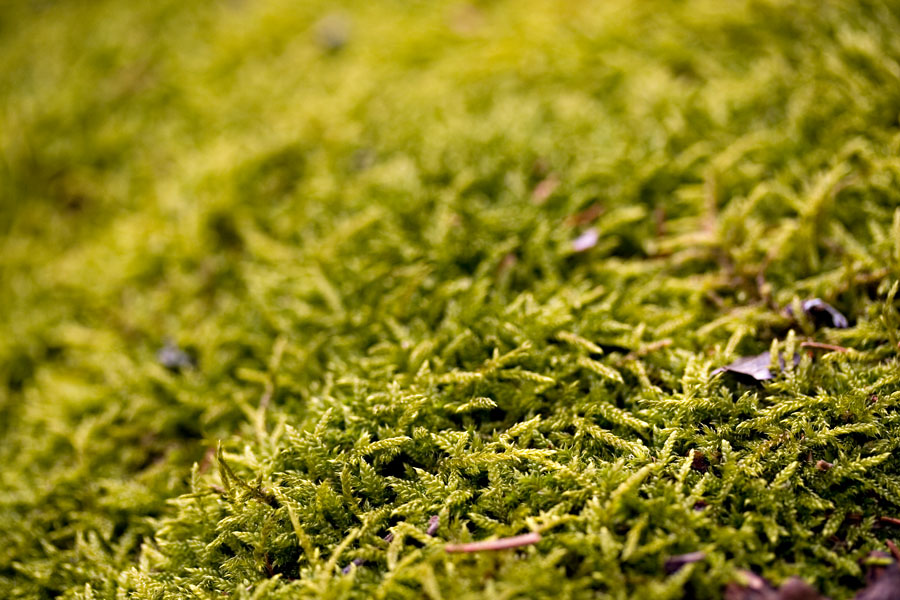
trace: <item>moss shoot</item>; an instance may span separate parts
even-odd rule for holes
[[[849,599],[866,585],[867,562],[900,534],[900,8],[893,0],[804,2],[788,0],[369,2],[267,0],[59,1],[13,0],[0,9],[0,597],[17,599],[572,598],[717,598],[755,572],[777,586],[795,575],[833,599]],[[757,382],[715,369],[767,351],[771,378]],[[816,297],[847,316],[848,328],[817,320],[801,303]]]

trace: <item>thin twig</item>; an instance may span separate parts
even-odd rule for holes
[[[848,348],[837,345],[811,341],[805,341],[801,343],[801,347],[808,348],[812,348],[844,353],[849,352]]]
[[[463,544],[450,544],[445,547],[445,551],[451,553],[469,553],[483,551],[491,551],[509,549],[534,544],[542,539],[539,533],[534,532],[526,534],[505,538],[475,542]]]
[[[895,525],[900,525],[900,518],[890,517],[886,516],[882,516],[878,518],[882,522],[883,522]]]

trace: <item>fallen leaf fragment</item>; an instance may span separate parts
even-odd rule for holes
[[[440,517],[437,515],[432,515],[429,520],[427,529],[426,534],[433,537],[436,533],[440,525]]]
[[[825,597],[820,594],[817,590],[801,579],[793,577],[785,582],[779,589],[777,598],[780,600],[825,600]]]
[[[743,585],[735,582],[730,583],[726,587],[724,596],[725,600],[827,600],[824,596],[820,595],[813,587],[797,577],[793,577],[784,582],[777,590],[765,579],[749,571],[743,571],[742,573],[747,583]]]
[[[771,353],[767,351],[755,356],[741,358],[728,365],[719,368],[713,371],[713,375],[725,372],[734,374],[744,379],[749,378],[758,382],[771,379],[774,377],[769,367],[771,363]]]
[[[712,376],[721,373],[729,373],[735,375],[738,379],[748,383],[756,383],[775,378],[769,367],[771,363],[771,356],[769,351],[767,351],[755,356],[741,358],[728,365],[718,368],[712,372]],[[795,354],[793,359],[794,365],[798,364],[800,360],[800,356]],[[779,363],[782,368],[784,367],[784,358],[779,356]]]
[[[559,186],[559,181],[557,177],[551,174],[546,178],[539,182],[532,193],[532,201],[536,204],[541,204],[547,200],[553,192]]]
[[[326,51],[332,53],[336,53],[345,47],[349,41],[351,36],[351,24],[348,18],[341,14],[333,13],[325,16],[316,23],[314,32],[316,41],[321,48]]]
[[[706,554],[701,551],[694,552],[673,556],[667,559],[664,564],[664,567],[666,574],[670,575],[675,573],[686,565],[705,560]]]
[[[347,574],[351,572],[353,565],[358,567],[362,565],[365,561],[360,558],[355,558],[351,563],[345,566],[342,570],[342,574]]]
[[[192,369],[195,367],[195,361],[189,354],[180,348],[171,341],[167,341],[165,345],[157,352],[156,357],[158,362],[168,370],[175,372]]]
[[[860,564],[866,566],[866,581],[870,586],[876,582],[893,563],[893,558],[889,553],[877,550],[869,553],[865,558],[860,561]]]
[[[883,571],[874,582],[858,593],[853,600],[895,600],[900,598],[900,569],[896,563]]]
[[[534,532],[511,537],[461,544],[449,544],[445,547],[445,551],[449,553],[469,553],[483,551],[491,551],[509,549],[534,544],[542,539],[539,533]]]
[[[710,464],[709,460],[704,453],[698,450],[694,450],[691,467],[698,472],[705,473],[709,470]]]
[[[485,25],[485,19],[483,13],[477,6],[468,3],[464,3],[455,9],[448,17],[448,25],[451,30],[458,35],[465,37],[471,37],[477,34]]]
[[[775,591],[765,579],[749,571],[742,571],[742,575],[746,582],[744,585],[736,582],[731,582],[726,586],[724,596],[725,600],[775,600]]]
[[[847,328],[849,325],[847,318],[839,311],[829,304],[818,298],[812,298],[801,302],[801,307],[804,313],[810,317],[817,326],[821,326],[837,328]],[[793,311],[789,306],[786,311],[792,315]]]
[[[599,234],[597,230],[593,228],[589,228],[579,236],[572,242],[572,250],[575,252],[583,252],[592,248],[599,242]]]
[[[603,213],[604,209],[602,205],[598,204],[594,204],[580,212],[569,216],[566,220],[566,224],[573,226],[577,226],[588,225],[594,221]]]

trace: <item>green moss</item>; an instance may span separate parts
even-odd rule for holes
[[[624,2],[346,3],[337,12],[325,2],[10,3],[0,17],[0,328],[0,596],[13,598],[584,597],[717,598],[740,569],[752,569],[777,582],[797,574],[835,598],[849,598],[864,582],[859,560],[897,533],[881,518],[900,514],[900,388],[896,286],[900,271],[900,13],[893,2]],[[803,357],[760,388],[711,375],[716,366],[769,349]],[[851,318],[849,329],[820,328],[783,310],[807,297],[822,297]],[[543,534],[535,546],[490,553],[446,554],[443,545],[531,532]],[[165,368],[156,353],[170,341],[189,352],[197,367]],[[667,576],[665,559],[695,550],[707,557]],[[805,339],[844,346],[845,353],[800,349]],[[575,253],[572,242],[593,227],[596,245]],[[433,514],[441,519],[434,537],[425,534]]]

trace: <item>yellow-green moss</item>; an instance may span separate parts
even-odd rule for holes
[[[895,2],[708,1],[587,3],[534,0],[457,3],[232,1],[131,3],[14,1],[0,8],[0,595],[10,598],[409,598],[560,597],[717,598],[739,569],[752,569],[777,582],[796,573],[835,598],[848,598],[864,584],[859,560],[897,532],[882,518],[900,514],[900,372],[896,291],[900,262],[900,12]],[[769,349],[803,358],[758,389],[711,375],[716,366]],[[822,297],[850,317],[850,329],[820,329],[783,311],[797,298]],[[443,544],[540,531],[537,545],[493,553],[446,555]],[[196,362],[167,370],[156,353],[171,344]],[[667,576],[665,559],[695,550],[707,557]],[[807,339],[849,348],[850,352],[801,349]],[[578,253],[572,241],[592,229],[597,243]],[[425,533],[433,515],[441,519],[434,537]]]

